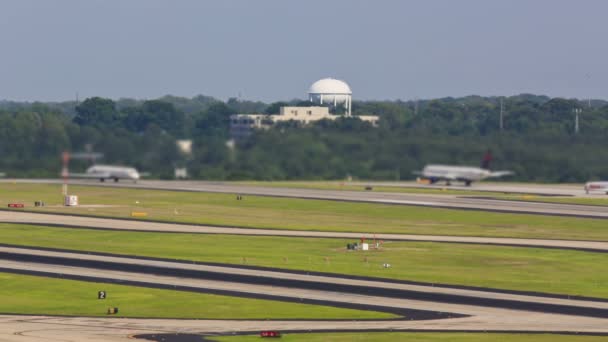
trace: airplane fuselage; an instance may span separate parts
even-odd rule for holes
[[[594,192],[602,192],[608,195],[608,181],[596,181],[594,182],[587,182],[584,187],[586,193],[588,194]]]
[[[481,163],[481,167],[465,166],[448,165],[432,164],[425,166],[423,170],[415,173],[423,177],[420,177],[432,184],[441,181],[445,181],[446,185],[450,185],[452,181],[460,181],[465,183],[465,185],[470,186],[475,181],[480,181],[487,178],[494,178],[512,175],[513,171],[490,171],[490,164],[492,160],[492,156],[489,149],[484,156]]]
[[[429,180],[432,184],[443,179],[447,182],[454,181],[461,181],[468,185],[472,182],[482,180],[491,176],[491,171],[476,167],[462,166],[440,165],[429,165],[425,166],[421,173],[422,177]]]
[[[102,183],[106,179],[112,179],[117,182],[121,179],[127,179],[131,180],[136,181],[140,178],[140,174],[135,168],[122,166],[96,165],[90,167],[86,170],[86,174],[92,178],[99,178]]]

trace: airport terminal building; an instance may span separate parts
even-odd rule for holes
[[[328,107],[311,106],[309,107],[281,107],[279,115],[257,114],[239,114],[231,115],[230,120],[230,133],[232,138],[236,140],[241,139],[251,134],[253,129],[267,129],[279,122],[294,121],[304,125],[317,121],[325,119],[334,120],[343,116],[330,114]],[[378,124],[378,116],[355,116],[359,119],[370,123],[375,126]]]

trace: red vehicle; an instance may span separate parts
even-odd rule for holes
[[[260,337],[269,337],[280,338],[281,336],[280,332],[276,331],[263,331],[260,333]]]

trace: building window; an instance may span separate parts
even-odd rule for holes
[[[310,111],[307,111],[307,113],[309,116],[312,115],[312,111],[308,110]]]

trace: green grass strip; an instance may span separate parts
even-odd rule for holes
[[[391,314],[313,305],[215,295],[109,284],[101,284],[88,282],[4,273],[0,273],[0,313],[82,316],[106,316],[108,307],[119,307],[118,317],[173,318],[230,319],[359,319],[396,318]],[[97,300],[97,293],[102,290],[107,292],[106,300]]]
[[[427,282],[576,295],[608,298],[608,273],[604,271],[608,265],[608,254],[568,250],[463,244],[419,242],[385,242],[380,250],[360,251],[346,251],[346,244],[355,240],[336,239],[193,234],[178,234],[93,230],[83,229],[44,227],[8,224],[0,224],[0,242],[10,244],[122,254],[243,265],[251,265],[372,277],[378,277]],[[392,264],[390,268],[381,267],[385,263]]]

